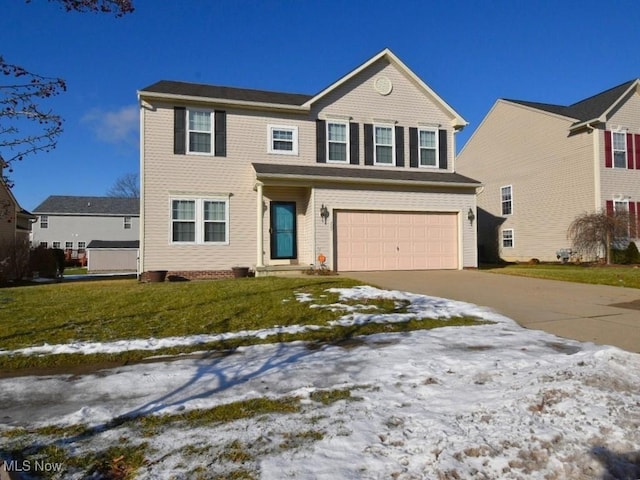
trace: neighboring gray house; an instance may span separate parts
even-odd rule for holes
[[[50,196],[33,211],[38,217],[32,229],[32,245],[36,247],[41,245],[51,248],[59,248],[65,250],[68,256],[79,259],[83,264],[86,257],[86,248],[92,240],[111,241],[131,241],[139,239],[139,199],[134,198],[101,197],[87,196]],[[131,269],[135,270],[136,266],[134,262]]]
[[[457,160],[458,171],[478,179],[485,185],[478,197],[478,240],[480,257],[489,260],[499,257],[509,261],[527,261],[534,258],[544,261],[555,261],[557,249],[571,247],[567,234],[568,227],[575,218],[585,212],[622,210],[630,212],[629,236],[631,240],[638,238],[640,217],[640,79],[635,79],[568,106],[554,105],[526,101],[501,99],[497,101],[459,154]]]
[[[160,81],[139,91],[141,126],[141,234],[140,271],[168,270],[170,274],[191,278],[213,278],[229,276],[233,266],[251,267],[261,276],[282,270],[302,270],[323,261],[332,270],[460,269],[477,267],[475,218],[477,182],[457,173],[454,164],[455,136],[468,123],[387,48],[315,95],[292,94],[168,81]]]

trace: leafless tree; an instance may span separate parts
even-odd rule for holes
[[[0,54],[0,73],[4,80],[0,82],[0,174],[9,187],[13,186],[4,172],[12,173],[12,163],[22,160],[25,156],[39,152],[47,152],[56,147],[59,136],[63,130],[61,117],[42,104],[43,100],[58,95],[66,90],[66,82],[61,78],[49,77],[34,73],[19,65],[8,61]],[[48,0],[61,4],[66,11],[108,13],[120,17],[133,11],[132,0]],[[33,0],[24,0],[29,4]]]
[[[140,198],[139,177],[137,173],[128,173],[118,178],[107,192],[107,196],[113,197]]]
[[[602,211],[593,213],[584,213],[574,219],[567,230],[567,236],[572,242],[572,248],[586,257],[597,258],[604,254],[607,264],[611,264],[611,249],[624,243],[629,237],[629,212],[621,211],[608,212]]]

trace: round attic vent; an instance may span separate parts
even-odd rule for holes
[[[391,93],[393,86],[391,81],[388,77],[384,76],[378,76],[374,81],[374,88],[379,94],[383,95],[387,95]]]

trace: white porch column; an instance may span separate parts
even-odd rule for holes
[[[263,251],[264,235],[264,228],[263,221],[264,223],[263,200],[263,182],[256,182],[257,200],[257,218],[256,216],[257,224],[257,254],[256,267],[264,267],[264,255]]]

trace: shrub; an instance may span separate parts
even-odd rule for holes
[[[633,264],[637,264],[640,263],[640,253],[637,246],[635,242],[631,241],[627,247],[626,252],[626,257],[627,263]]]
[[[5,284],[10,281],[19,280],[27,276],[29,272],[29,246],[27,240],[5,240],[0,242],[0,284]]]
[[[38,272],[41,277],[54,278],[57,276],[57,265],[56,256],[53,250],[40,246],[32,250],[31,249],[30,266],[33,272]]]
[[[611,249],[611,263],[616,264],[627,264],[629,263],[627,259],[627,253],[625,249]]]

